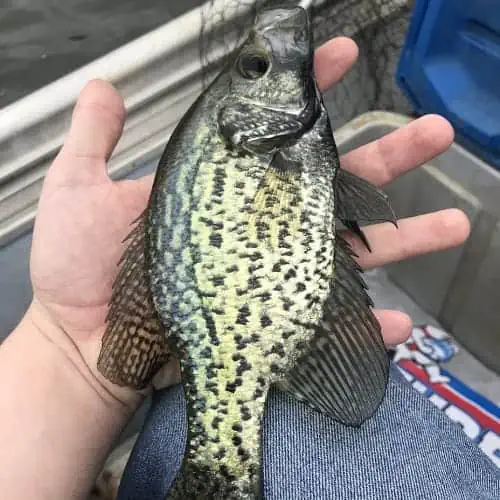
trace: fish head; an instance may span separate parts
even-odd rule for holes
[[[320,111],[320,99],[313,72],[313,58],[314,54],[311,29],[307,12],[301,7],[284,7],[263,10],[257,17],[251,32],[231,63],[229,70],[229,78],[230,82],[228,92],[221,101],[218,118],[220,132],[231,148],[242,149],[255,153],[271,153],[297,139],[312,127]]]

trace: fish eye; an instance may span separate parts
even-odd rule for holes
[[[245,79],[255,80],[262,77],[267,71],[270,65],[270,61],[264,54],[256,53],[245,53],[247,54],[242,54],[238,60],[237,66],[240,73]]]

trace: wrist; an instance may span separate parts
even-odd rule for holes
[[[87,386],[89,393],[94,395],[97,401],[113,413],[120,414],[125,418],[130,418],[144,400],[147,391],[139,392],[133,389],[125,387],[120,387],[110,382],[101,375],[97,369],[97,359],[104,327],[98,328],[90,332],[70,332],[48,312],[44,305],[35,298],[18,328],[32,330],[49,344],[58,358],[61,369],[71,371],[73,376],[81,379],[81,383]]]
[[[83,360],[77,355],[78,347],[71,347],[71,338],[61,340],[63,333],[33,304],[21,322],[0,347],[0,392],[2,396],[2,427],[0,431],[0,483],[3,489],[2,498],[85,498],[85,493],[92,485],[115,441],[131,416],[133,410],[101,387]]]

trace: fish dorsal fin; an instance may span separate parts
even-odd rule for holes
[[[374,185],[367,181],[341,168],[337,170],[335,185],[336,187],[336,215],[346,227],[355,233],[362,241],[365,246],[371,251],[370,246],[358,223],[360,221],[377,222],[391,222],[397,226],[397,220],[386,195]]]
[[[323,318],[308,353],[301,358],[280,387],[315,409],[328,415],[346,425],[359,426],[375,412],[384,397],[388,376],[389,358],[384,345],[379,324],[370,307],[372,302],[366,291],[366,287],[360,275],[359,267],[353,258],[349,245],[337,235],[336,254],[335,260],[336,272],[335,282],[330,296],[325,306]]]
[[[119,273],[114,283],[106,320],[107,324],[97,365],[100,372],[109,380],[115,384],[139,389],[145,387],[164,363],[169,359],[168,349],[163,327],[154,307],[148,284],[145,257],[145,212],[136,220],[134,228],[125,240],[128,244],[119,263],[120,267]]]

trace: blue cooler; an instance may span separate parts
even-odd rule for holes
[[[417,114],[437,113],[448,119],[455,128],[457,141],[500,170],[500,0],[415,0],[414,8],[407,37],[401,54],[396,76],[398,84],[414,107]]]

